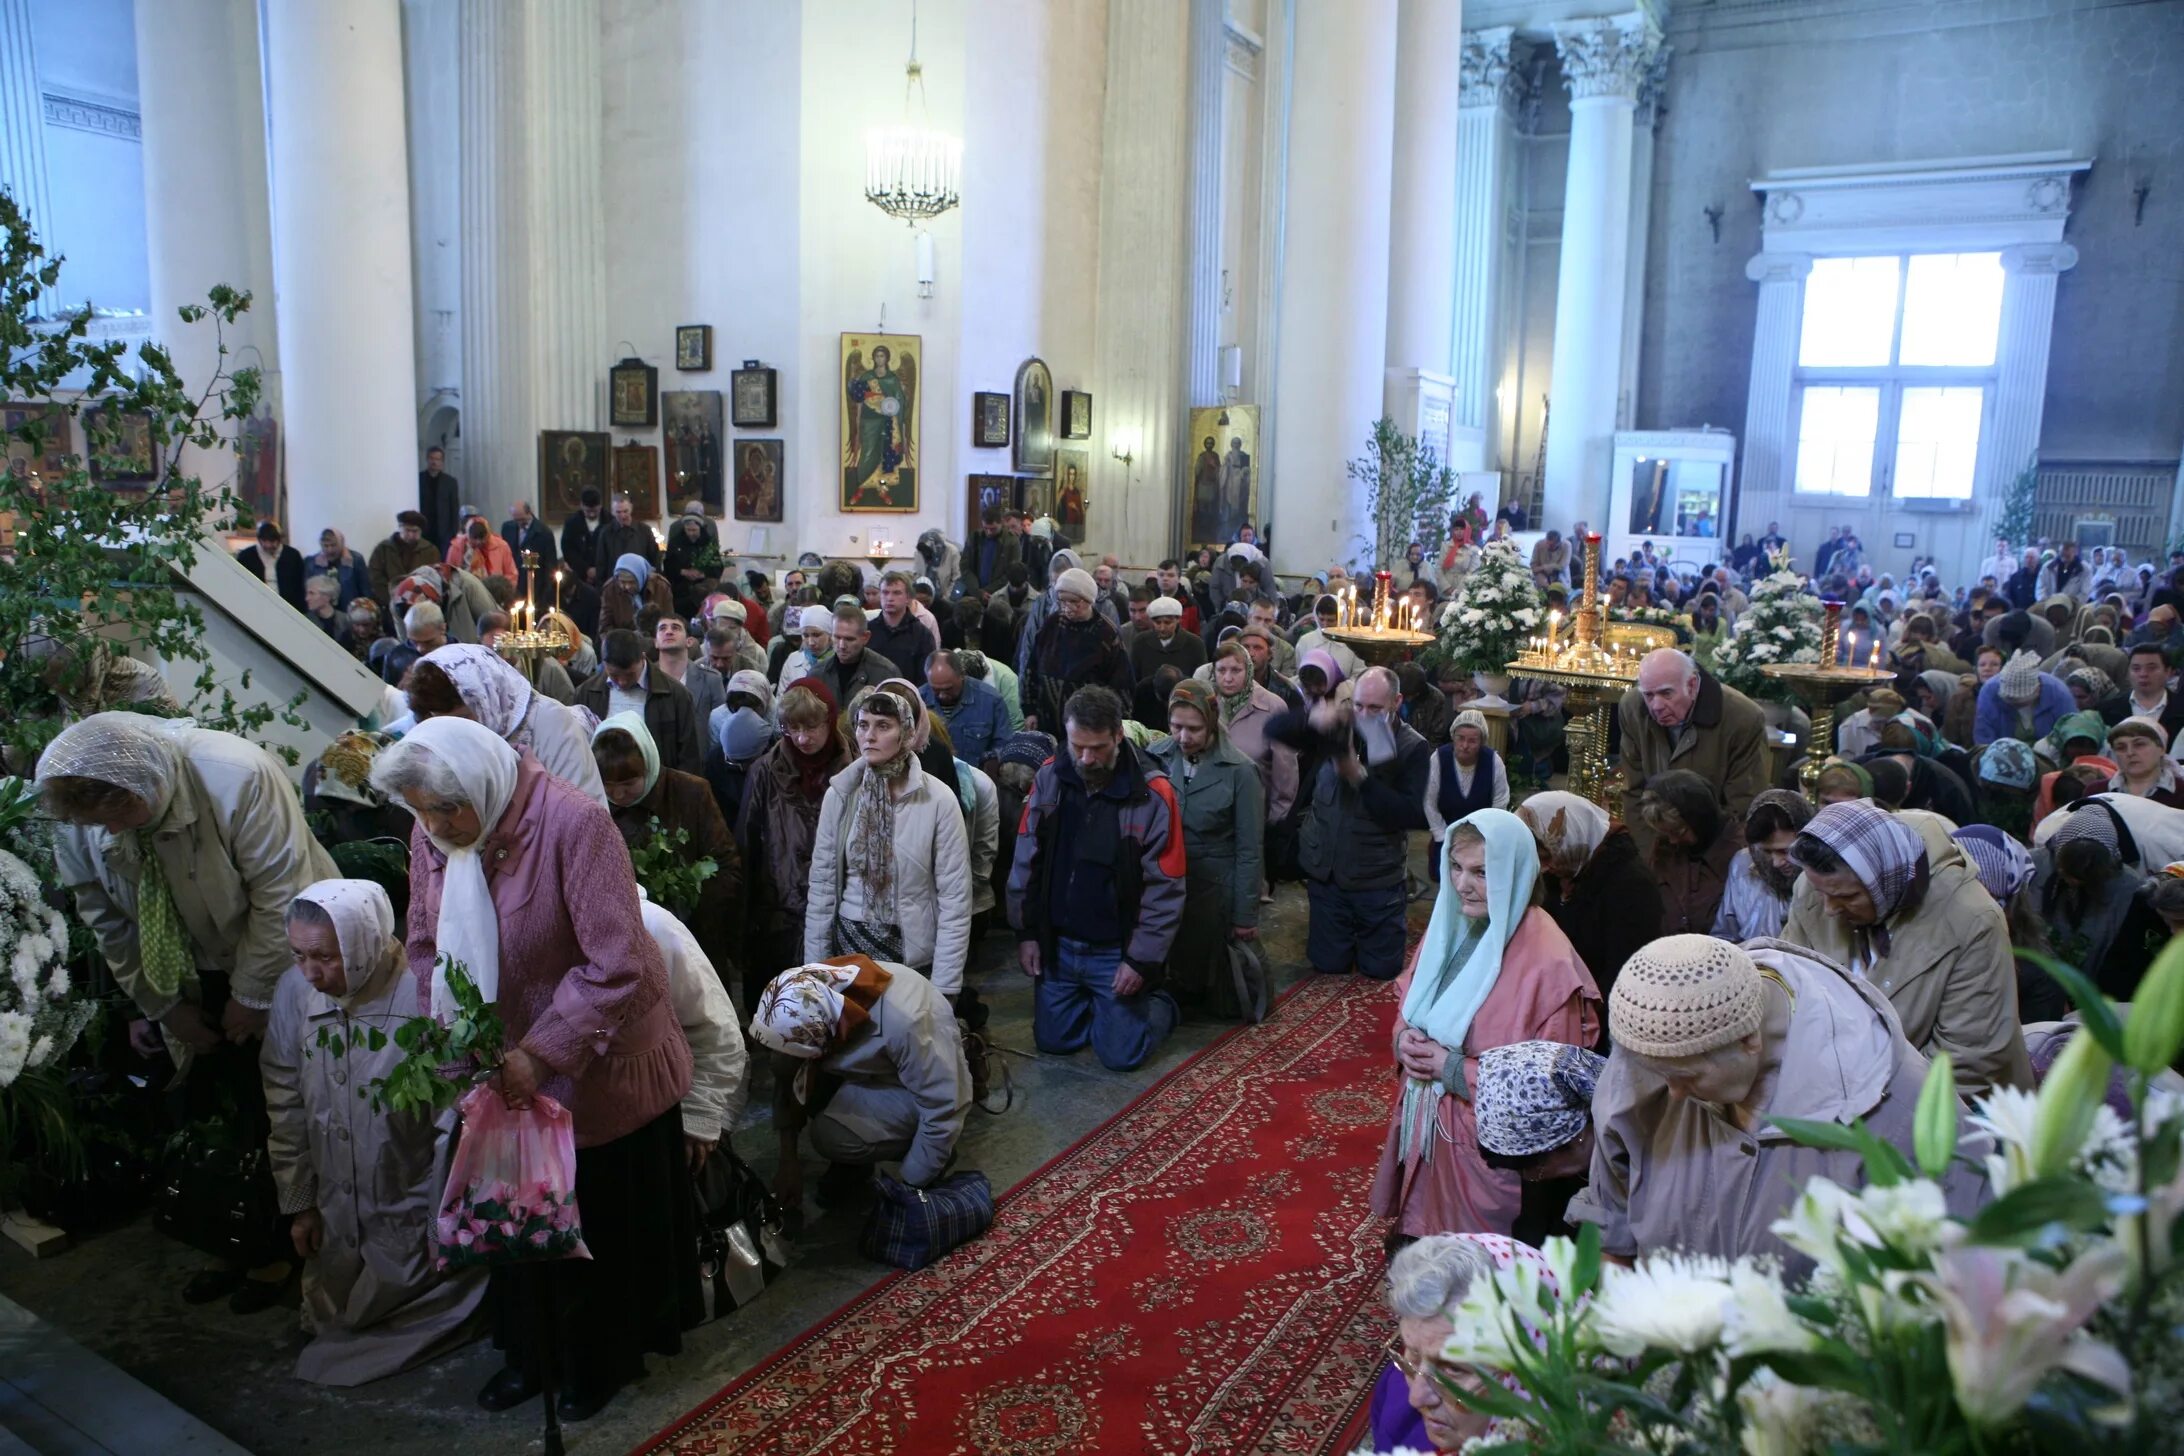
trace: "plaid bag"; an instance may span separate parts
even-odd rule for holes
[[[988,1179],[980,1172],[961,1172],[948,1175],[926,1189],[912,1188],[891,1175],[877,1174],[873,1181],[879,1197],[859,1240],[862,1256],[909,1270],[922,1268],[984,1233],[994,1221],[995,1207]]]

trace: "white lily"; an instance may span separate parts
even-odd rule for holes
[[[1611,1269],[1592,1307],[1590,1324],[1601,1345],[1612,1353],[1630,1358],[1652,1347],[1690,1355],[1720,1344],[1730,1293],[1727,1264],[1718,1258],[1683,1254],[1650,1255],[1633,1269]]]
[[[1742,1258],[1728,1272],[1730,1297],[1725,1313],[1723,1346],[1733,1358],[1778,1351],[1799,1351],[1813,1348],[1819,1336],[1796,1316],[1788,1306],[1786,1293],[1774,1272]]]
[[[1812,1259],[1823,1269],[1840,1275],[1845,1261],[1837,1243],[1844,1227],[1844,1210],[1853,1196],[1830,1179],[1815,1175],[1792,1204],[1787,1214],[1770,1225],[1770,1232],[1790,1247]]]

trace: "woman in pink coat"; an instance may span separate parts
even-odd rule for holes
[[[543,1266],[555,1285],[561,1414],[572,1421],[593,1414],[628,1380],[643,1374],[643,1353],[677,1354],[681,1332],[703,1312],[691,1251],[696,1240],[678,1104],[691,1085],[693,1059],[673,1009],[659,946],[645,930],[629,854],[607,811],[476,721],[442,716],[422,723],[375,759],[371,782],[414,814],[407,954],[420,1000],[445,1022],[454,1007],[437,960],[444,954],[464,966],[486,1000],[497,1005],[509,1047],[494,1085],[511,1109],[548,1095],[570,1109],[575,1134],[577,1203],[590,1258]],[[510,1363],[477,1397],[486,1410],[504,1410],[537,1394],[542,1363],[532,1274],[496,1268],[489,1291],[496,1340]]]
[[[1447,876],[1425,937],[1397,985],[1403,998],[1393,1040],[1400,1086],[1372,1195],[1374,1212],[1396,1218],[1395,1233],[1408,1239],[1438,1233],[1510,1233],[1520,1208],[1523,1184],[1516,1173],[1488,1167],[1477,1144],[1471,1092],[1482,1050],[1534,1039],[1591,1047],[1599,1039],[1601,998],[1594,981],[1561,929],[1533,900],[1539,856],[1531,831],[1512,813],[1488,808],[1467,816],[1449,829]]]

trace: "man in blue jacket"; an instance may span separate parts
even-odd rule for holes
[[[925,664],[925,685],[919,690],[926,704],[946,725],[955,758],[991,773],[1001,747],[1013,731],[1006,707],[998,690],[986,682],[970,677],[958,652],[944,648],[931,654]]]

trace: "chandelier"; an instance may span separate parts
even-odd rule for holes
[[[865,196],[875,207],[913,227],[958,206],[962,145],[958,138],[911,121],[911,99],[915,94],[919,123],[925,119],[926,101],[922,68],[916,57],[916,8],[913,0],[910,55],[906,67],[904,123],[901,127],[877,129],[867,133]]]

